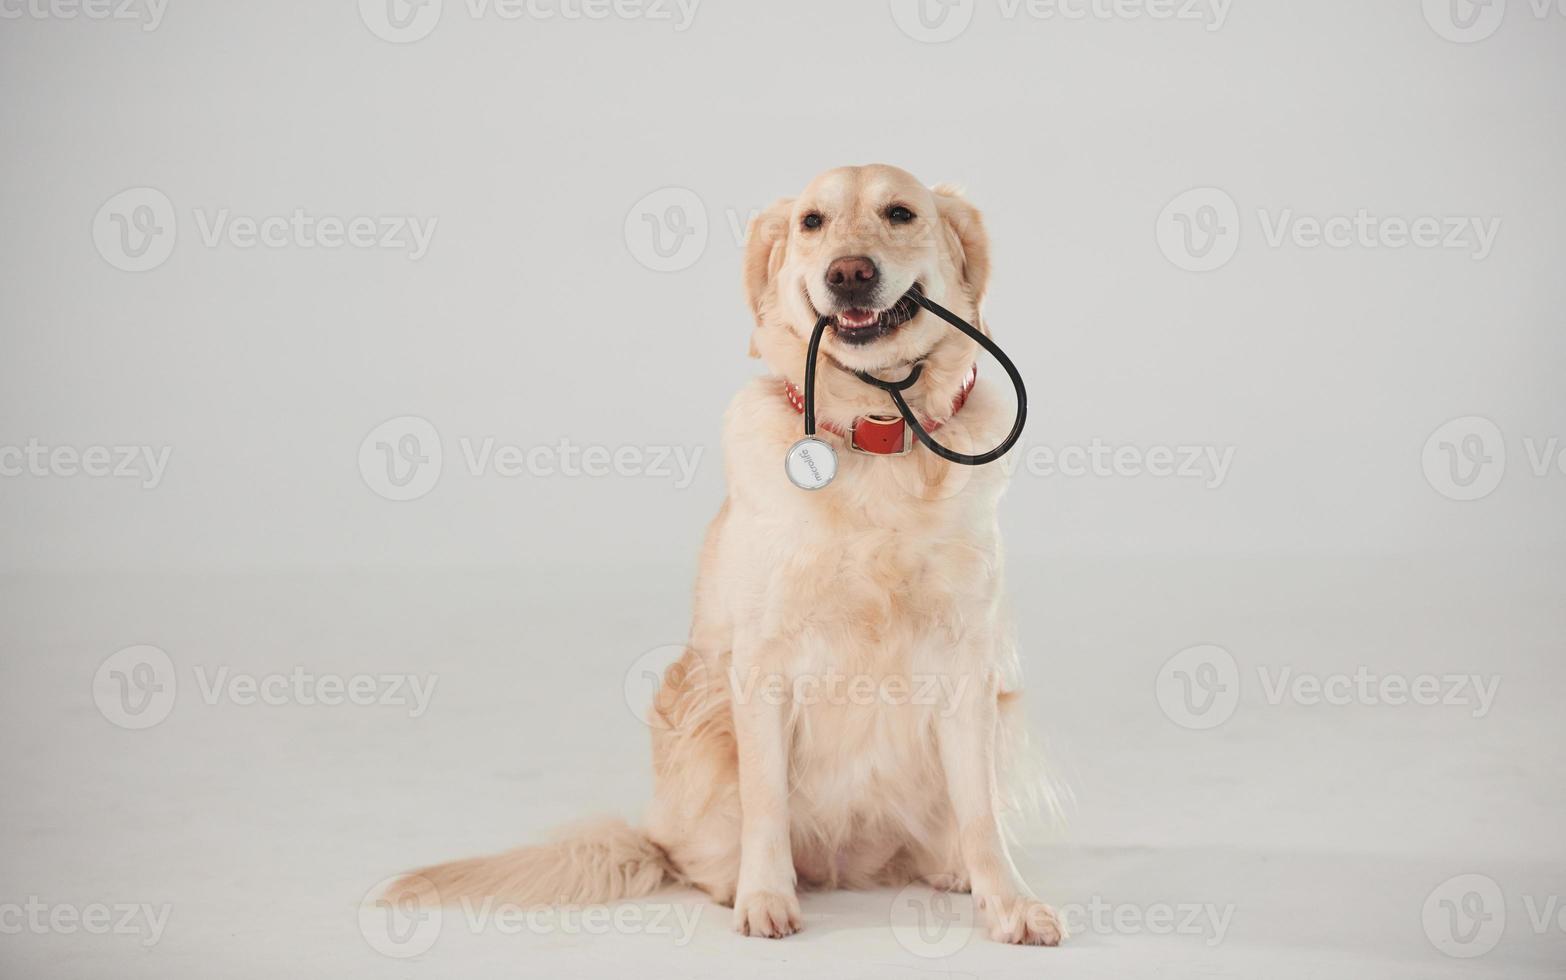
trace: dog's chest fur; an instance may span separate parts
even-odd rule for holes
[[[878,841],[937,839],[937,825],[950,818],[932,734],[937,720],[983,674],[993,656],[1000,564],[994,506],[1004,477],[1000,471],[956,466],[921,452],[902,458],[868,457],[841,451],[838,478],[827,490],[810,492],[787,486],[752,495],[738,493],[723,519],[716,564],[729,574],[714,594],[734,632],[732,679],[739,697],[773,697],[788,705],[791,805],[796,832],[832,843],[816,853],[848,853],[866,869],[884,861]],[[854,878],[855,867],[833,865],[832,878]],[[735,446],[730,453],[747,454],[753,447]],[[771,468],[781,470],[781,449]]]

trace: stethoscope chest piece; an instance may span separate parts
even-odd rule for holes
[[[832,446],[824,441],[812,436],[808,436],[792,444],[785,457],[785,470],[790,481],[796,486],[805,490],[819,490],[831,483],[837,473],[837,455]]]

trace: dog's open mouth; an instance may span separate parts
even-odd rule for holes
[[[922,292],[922,287],[917,283],[892,306],[879,310],[855,308],[840,311],[832,316],[831,324],[835,338],[854,346],[867,344],[894,332],[918,313],[920,307],[914,298],[915,291]]]

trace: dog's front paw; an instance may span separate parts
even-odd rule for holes
[[[1056,946],[1068,935],[1065,925],[1052,907],[1036,900],[1020,898],[1008,900],[991,898],[984,900],[982,904],[990,920],[991,936],[994,940],[1010,944]]]
[[[772,938],[782,938],[799,931],[801,927],[801,914],[797,896],[791,892],[787,894],[764,891],[757,891],[738,896],[734,903],[734,924],[736,931],[746,936]]]

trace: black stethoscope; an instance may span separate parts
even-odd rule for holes
[[[1019,438],[1026,422],[1027,400],[1025,385],[1014,363],[997,344],[971,325],[924,295],[917,287],[908,294],[917,303],[972,339],[997,360],[1009,376],[1016,393],[1016,416],[1010,432],[1000,444],[987,452],[971,455],[957,452],[937,443],[921,424],[902,394],[918,381],[924,369],[923,361],[914,363],[907,377],[900,381],[885,381],[861,370],[853,372],[861,381],[888,392],[905,423],[923,445],[938,456],[958,464],[974,466],[991,462],[1003,456]],[[837,474],[836,452],[830,444],[816,437],[814,389],[820,343],[831,316],[821,316],[809,340],[803,390],[804,437],[790,448],[785,459],[785,468],[790,481],[802,489],[816,490],[827,486]]]

